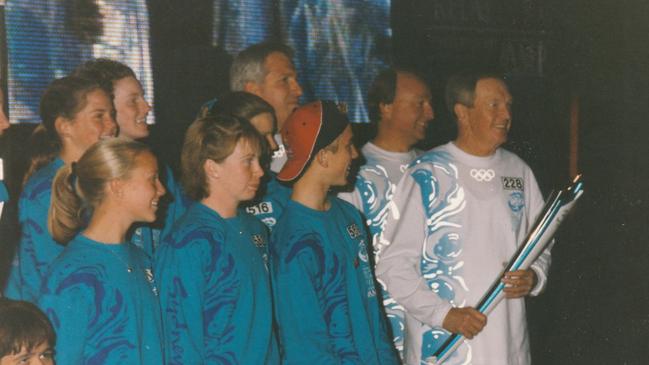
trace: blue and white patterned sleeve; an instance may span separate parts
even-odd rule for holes
[[[387,243],[378,259],[376,270],[376,274],[379,281],[384,284],[392,297],[405,308],[408,313],[421,322],[433,327],[441,327],[443,321],[451,307],[449,300],[445,300],[443,293],[434,291],[429,285],[421,270],[423,245],[428,241],[435,240],[429,233],[428,212],[445,204],[439,200],[441,193],[436,190],[426,191],[425,186],[436,186],[429,184],[422,184],[421,179],[428,180],[432,178],[430,170],[413,168],[406,172],[398,185],[397,190],[393,198],[393,204],[387,219],[383,236]],[[444,285],[437,287],[443,290]]]

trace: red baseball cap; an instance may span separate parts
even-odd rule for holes
[[[300,107],[293,112],[284,123],[280,132],[287,152],[288,160],[277,175],[277,179],[281,181],[291,181],[300,176],[313,157],[318,151],[332,143],[345,129],[350,124],[346,114],[341,111],[334,101],[316,101]]]

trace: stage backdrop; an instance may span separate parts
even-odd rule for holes
[[[86,60],[99,57],[106,57],[118,60],[130,66],[142,82],[148,102],[153,103],[153,84],[149,46],[149,18],[145,0],[65,0],[32,0],[28,1],[8,1],[5,10],[8,70],[8,102],[10,117],[13,123],[25,122],[40,123],[38,108],[41,95],[48,84],[54,79],[67,75],[78,65]],[[149,113],[149,123],[154,121],[153,113]]]
[[[295,63],[304,93],[302,103],[318,99],[329,99],[347,103],[350,119],[355,122],[367,122],[366,95],[369,85],[378,72],[389,63],[391,30],[390,25],[390,0],[361,1],[357,0],[326,1],[320,0],[283,0],[279,1],[257,0],[214,0],[213,45],[222,47],[232,56],[247,46],[268,39],[278,39],[292,46],[295,51]]]
[[[232,56],[251,44],[270,39],[283,41],[296,49],[295,62],[304,91],[303,102],[319,99],[331,99],[348,104],[351,121],[368,122],[365,104],[367,88],[378,71],[389,63],[391,33],[389,24],[390,0],[361,1],[357,0],[328,1],[280,0],[214,0],[212,4],[213,14],[213,45],[225,50]],[[7,46],[8,102],[12,122],[39,122],[38,107],[40,98],[45,88],[53,79],[67,75],[83,61],[98,57],[111,57],[131,66],[142,81],[148,101],[153,104],[153,85],[149,39],[149,16],[146,0],[34,0],[30,1],[8,1],[5,10]],[[153,123],[154,118],[151,112],[149,122]]]

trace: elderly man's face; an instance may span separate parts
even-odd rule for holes
[[[507,87],[501,80],[489,78],[479,80],[476,86],[474,103],[472,107],[467,108],[467,119],[466,132],[470,144],[470,148],[481,153],[478,154],[488,154],[492,153],[507,140],[508,132],[511,126],[511,111],[512,97],[509,92]]]
[[[265,59],[264,66],[267,73],[263,81],[258,87],[255,93],[273,106],[276,114],[278,130],[280,129],[287,118],[298,105],[299,98],[302,94],[302,90],[297,80],[297,75],[291,60],[282,53],[278,52],[273,52]]]

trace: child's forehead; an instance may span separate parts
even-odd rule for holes
[[[31,348],[24,344],[20,345],[20,351],[8,354],[0,358],[0,360],[4,360],[8,358],[12,359],[31,354],[40,354],[44,352],[53,350],[53,348],[48,341],[44,341],[40,343],[32,346]],[[0,361],[0,365],[5,365],[5,362]],[[18,346],[14,347],[18,349]]]

